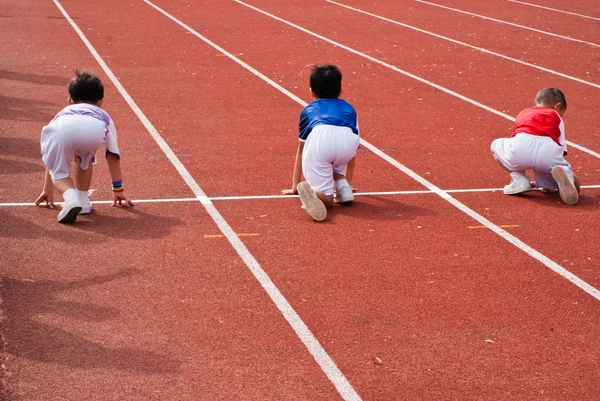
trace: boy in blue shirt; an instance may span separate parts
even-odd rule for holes
[[[355,158],[360,140],[356,111],[347,101],[340,99],[342,75],[339,69],[333,65],[321,65],[313,67],[310,77],[310,87],[314,101],[307,105],[300,114],[299,135],[299,142],[293,175],[292,188],[283,190],[282,194],[299,194],[303,208],[315,221],[324,221],[327,215],[326,209],[335,203],[348,203],[354,200],[353,190],[349,182],[353,174]],[[306,181],[300,182],[303,174]],[[336,195],[334,199],[334,186]]]

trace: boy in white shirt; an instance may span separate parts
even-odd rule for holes
[[[101,107],[104,95],[104,87],[99,78],[87,71],[77,71],[68,86],[70,105],[60,111],[52,121],[42,129],[41,136],[42,159],[47,168],[42,192],[35,202],[36,206],[45,201],[47,206],[54,208],[53,188],[57,189],[62,195],[65,201],[58,217],[60,224],[75,221],[78,214],[86,214],[92,212],[92,205],[88,197],[88,191],[90,187],[96,150],[104,144],[106,157],[113,184],[113,205],[133,206],[133,204],[123,190],[119,150],[117,146],[116,129],[110,117]],[[75,161],[74,181],[70,178],[71,162]]]

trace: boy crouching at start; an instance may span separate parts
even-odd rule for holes
[[[509,171],[512,179],[510,183],[504,187],[504,193],[510,195],[517,194],[532,190],[536,186],[547,192],[558,191],[562,199],[566,204],[575,205],[579,198],[580,183],[578,178],[573,172],[571,166],[564,158],[567,154],[567,149],[564,128],[564,123],[562,119],[567,107],[566,98],[560,90],[555,88],[548,88],[542,90],[537,94],[534,107],[528,108],[519,113],[515,122],[512,136],[508,138],[502,138],[494,140],[491,145],[491,150],[495,159],[505,168]],[[525,172],[528,168],[533,170],[535,182],[533,186]]]
[[[49,207],[54,207],[53,191],[55,187],[64,197],[64,203],[57,220],[62,223],[75,221],[78,214],[87,214],[93,210],[87,194],[91,184],[94,157],[97,149],[104,144],[106,157],[113,184],[113,206],[119,205],[132,206],[133,204],[123,190],[119,150],[117,146],[116,130],[111,118],[101,107],[104,95],[104,87],[99,78],[87,71],[75,71],[75,77],[70,81],[68,88],[70,105],[60,111],[52,121],[41,130],[41,145],[42,159],[47,168],[42,192],[35,202],[36,206],[45,201]],[[71,163],[75,161],[74,180],[70,177]]]
[[[299,129],[299,142],[293,175],[292,188],[283,190],[282,194],[299,194],[303,208],[315,221],[324,221],[327,215],[326,209],[332,206],[334,202],[341,203],[351,203],[354,199],[353,190],[350,184],[353,174],[355,158],[360,140],[356,111],[347,101],[340,99],[342,75],[339,69],[333,65],[321,65],[313,67],[310,77],[310,87],[314,100],[301,111]],[[302,174],[306,181],[301,182]]]

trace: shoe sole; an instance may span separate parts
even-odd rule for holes
[[[67,223],[76,221],[77,215],[81,212],[82,208],[82,207],[78,206],[74,206],[66,212],[66,213],[62,218],[59,214],[59,218],[58,222],[61,223]]]
[[[327,211],[325,206],[321,200],[317,197],[314,191],[307,182],[300,182],[297,187],[298,193],[302,202],[303,208],[313,220],[318,221],[324,221],[327,215]]]
[[[557,166],[552,169],[552,175],[559,187],[559,193],[561,198],[566,204],[571,205],[575,205],[578,201],[579,195],[575,186],[569,179],[566,173],[562,167]]]

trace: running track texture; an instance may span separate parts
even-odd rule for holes
[[[515,2],[319,1],[119,1],[89,2],[49,1],[7,1],[1,10],[0,71],[1,262],[2,394],[6,400],[202,400],[597,399],[600,394],[598,228],[600,170],[597,96],[600,37],[596,20]],[[38,147],[39,130],[65,104],[71,69],[89,67],[100,75],[106,86],[105,107],[118,125],[127,192],[141,202],[131,209],[119,209],[98,201],[95,213],[69,226],[57,225],[56,212],[29,205],[39,194],[43,173]],[[298,198],[275,196],[290,184],[299,109],[309,100],[308,77],[311,65],[324,62],[337,63],[344,73],[344,95],[358,110],[363,141],[358,157],[355,184],[361,194],[352,207],[334,207],[324,225],[310,222],[299,208]],[[585,186],[578,206],[566,207],[557,196],[538,193],[509,198],[498,191],[507,181],[506,173],[496,167],[488,151],[491,140],[510,134],[511,119],[546,86],[560,87],[568,95],[567,136],[571,143],[569,158]],[[569,3],[533,1],[529,3],[598,18],[595,1]],[[95,168],[93,201],[110,200],[107,168],[101,161]]]

